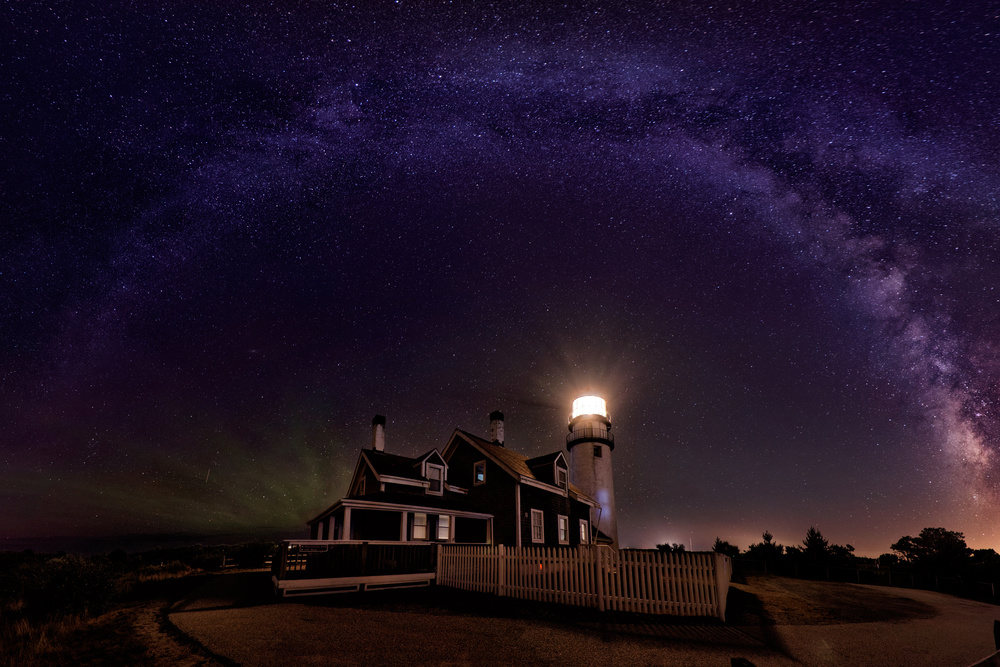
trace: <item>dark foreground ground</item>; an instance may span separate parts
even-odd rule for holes
[[[931,592],[761,577],[731,587],[726,624],[713,619],[684,619],[598,612],[588,609],[531,603],[440,588],[330,596],[278,602],[272,598],[267,572],[232,572],[157,582],[134,601],[69,631],[30,664],[215,666],[222,665],[463,665],[496,664],[561,665],[686,665],[970,665],[995,652],[992,623],[1000,617],[1000,608]],[[5,659],[0,664],[25,664]]]
[[[190,639],[191,664],[258,665],[318,664],[455,665],[488,664],[587,665],[779,665],[808,664],[883,665],[969,665],[994,652],[993,621],[1000,617],[1000,608],[935,593],[767,577],[753,578],[731,589],[727,624],[710,619],[671,619],[633,614],[605,614],[587,609],[530,603],[439,588],[324,597],[276,603],[270,597],[266,572],[222,575],[204,583],[170,608],[167,621]]]

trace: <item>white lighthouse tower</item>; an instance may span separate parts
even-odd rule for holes
[[[611,538],[613,547],[618,548],[618,538],[612,470],[611,453],[615,445],[605,399],[595,396],[583,396],[573,400],[571,417],[568,427],[567,446],[570,456],[570,474],[572,483],[599,503],[600,507],[591,509],[591,525]]]

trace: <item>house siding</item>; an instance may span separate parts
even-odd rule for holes
[[[493,540],[495,544],[515,545],[517,527],[516,516],[516,503],[517,483],[508,472],[467,442],[462,441],[451,455],[449,463],[449,477],[453,483],[468,490],[465,501],[469,510],[493,514]],[[486,469],[485,484],[474,485],[473,472],[475,463],[486,460]]]
[[[527,485],[522,485],[520,528],[522,532],[522,545],[555,546],[559,545],[557,515],[567,516],[569,520],[569,545],[579,545],[579,519],[589,519],[589,506],[568,497]],[[531,537],[531,509],[541,510],[543,514],[544,543],[533,543]]]
[[[363,473],[359,476],[365,480],[365,494],[358,493],[358,488],[360,483],[360,479],[355,480],[353,487],[351,489],[351,493],[346,497],[361,497],[370,493],[379,491],[379,484],[378,480],[370,468],[367,464],[363,464]]]

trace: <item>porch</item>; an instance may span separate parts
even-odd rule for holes
[[[272,561],[272,584],[277,597],[290,597],[370,590],[424,586],[430,585],[436,578],[437,556],[436,545],[428,543],[417,544],[394,541],[378,542],[354,542],[310,540],[284,541]]]
[[[446,544],[383,542],[338,542],[305,540],[285,542],[272,562],[272,581],[276,595],[284,597],[394,588],[440,585],[510,597],[611,610],[680,616],[710,616],[724,620],[731,573],[730,558],[714,553],[667,553],[645,550],[616,550],[602,546],[520,548]]]
[[[412,504],[413,498],[396,494],[373,494],[381,500],[346,498],[339,501],[323,513],[308,522],[311,541],[350,542],[398,542],[423,541],[471,544],[490,544],[493,538],[493,518],[491,514],[457,510],[447,506],[444,500],[429,497],[420,499],[423,504]]]

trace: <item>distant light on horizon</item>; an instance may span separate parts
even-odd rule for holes
[[[576,398],[573,402],[572,407],[572,419],[582,415],[588,415],[593,414],[602,416],[608,418],[606,403],[604,399],[597,396],[590,395]]]

